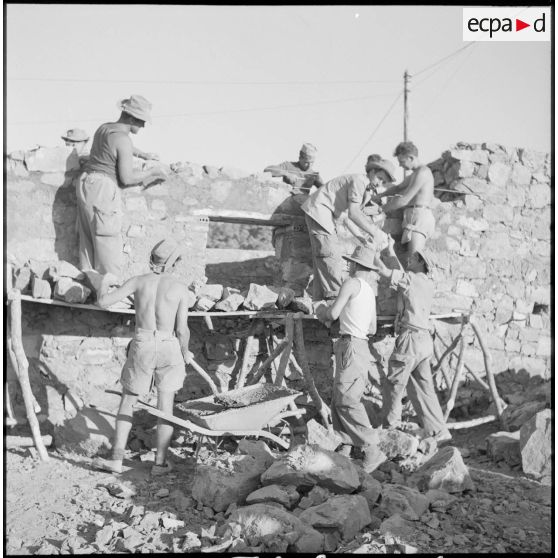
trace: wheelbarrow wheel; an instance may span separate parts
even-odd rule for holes
[[[273,434],[285,442],[288,446],[287,450],[271,440],[268,440],[265,442],[282,451],[287,451],[291,449],[296,445],[294,429],[292,424],[286,419],[280,419],[277,423],[272,426],[267,426],[266,430],[272,434]]]

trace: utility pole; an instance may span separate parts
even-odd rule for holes
[[[405,70],[404,75],[404,118],[403,141],[408,141],[408,95],[409,91],[408,86],[410,77],[408,72],[409,71]]]

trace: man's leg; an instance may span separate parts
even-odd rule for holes
[[[388,371],[387,380],[384,385],[383,403],[384,427],[396,426],[401,421],[402,407],[401,401],[408,383],[410,374],[416,364],[410,348],[410,338],[408,332],[404,332],[397,338],[394,350],[388,362]]]
[[[123,247],[122,236],[119,234],[114,236],[103,236],[95,235],[94,239],[95,253],[95,269],[100,273],[105,274],[110,273],[120,279],[122,278]]]
[[[138,395],[132,393],[124,388],[116,420],[115,434],[112,447],[111,459],[95,458],[92,463],[93,467],[112,472],[121,472],[122,462],[124,458],[125,450],[132,424],[133,408],[137,401]]]
[[[427,239],[425,235],[416,231],[410,232],[410,240],[407,245],[407,252],[406,256],[408,260],[413,253],[424,248],[426,244]]]
[[[451,435],[447,429],[443,414],[434,386],[429,359],[423,359],[411,374],[410,380],[408,386],[408,393],[422,427],[429,436],[440,436],[445,439],[451,438]]]
[[[164,419],[159,418],[157,422],[157,451],[155,461],[155,466],[165,466],[167,453],[173,432],[173,425]],[[172,415],[173,413],[175,391],[164,391],[158,390],[158,400],[157,405],[159,410],[167,414]]]

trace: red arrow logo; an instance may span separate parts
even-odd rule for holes
[[[516,18],[516,31],[519,31],[528,27],[531,25],[521,20]]]

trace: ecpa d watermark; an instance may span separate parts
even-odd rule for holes
[[[463,8],[463,41],[550,41],[552,24],[551,8],[535,7],[474,7],[470,8]]]

